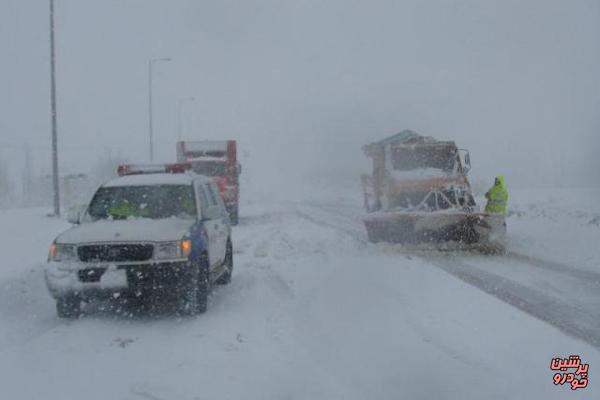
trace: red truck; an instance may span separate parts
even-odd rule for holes
[[[177,161],[191,164],[192,170],[196,173],[214,178],[220,191],[230,217],[230,221],[234,225],[238,223],[239,197],[239,175],[241,172],[241,166],[237,160],[237,144],[235,140],[205,140],[201,141],[181,141],[177,142]]]

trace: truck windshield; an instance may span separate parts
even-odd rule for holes
[[[393,169],[405,171],[430,168],[437,169],[447,172],[453,171],[456,160],[456,149],[449,147],[427,146],[410,148],[400,147],[393,148],[392,165]]]
[[[88,209],[88,213],[92,220],[113,219],[142,218],[159,219],[174,217],[188,219],[196,217],[196,207],[193,188],[191,185],[154,185],[150,186],[121,186],[100,188],[96,193]]]
[[[192,168],[195,173],[207,176],[215,177],[216,176],[225,176],[225,163],[221,161],[194,161],[192,164]]]

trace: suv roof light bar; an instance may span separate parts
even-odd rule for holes
[[[171,164],[123,164],[118,166],[117,171],[118,175],[121,176],[145,174],[170,173],[174,174],[177,173],[184,173],[192,169],[192,165],[189,163],[175,163]]]

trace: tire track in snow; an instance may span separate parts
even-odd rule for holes
[[[341,226],[337,224],[320,219],[300,210],[297,206],[294,210],[294,214],[299,217],[304,219],[316,225],[323,227],[332,229],[345,234],[358,242],[362,245],[367,245],[368,241],[366,237],[366,233],[361,230],[356,229],[348,227]],[[323,210],[320,206],[318,209],[329,213],[329,211]],[[345,215],[344,218],[348,218]]]
[[[463,262],[454,257],[444,260],[433,257],[421,256],[421,258],[451,275],[516,308],[559,329],[563,332],[587,343],[600,350],[600,315],[589,310],[576,306],[538,290],[509,279],[481,269]]]
[[[565,299],[549,295],[539,290],[518,282],[463,262],[469,260],[470,254],[462,252],[450,256],[442,257],[435,250],[431,253],[420,251],[414,254],[428,263],[502,301],[552,326],[569,335],[600,349],[600,313],[594,309],[571,303]],[[600,285],[600,274],[593,271],[579,269],[575,267],[514,252],[509,252],[505,255],[493,257],[496,261],[507,262],[513,261],[557,275],[556,281],[560,283],[565,275],[588,284]],[[341,231],[354,237],[362,237],[361,243],[367,244],[365,235],[359,229],[359,225],[355,215],[342,211],[334,206],[315,203],[307,203],[303,205],[333,216],[326,221],[319,220],[297,209],[299,215],[312,222]],[[341,217],[347,219],[349,223],[356,225],[356,229],[343,228],[333,222]],[[402,253],[414,253],[403,250]]]
[[[44,281],[43,273],[41,268],[32,268],[18,276],[3,282],[0,286],[0,313],[3,323],[8,324],[0,329],[0,354],[17,346],[24,346],[61,326],[68,325],[72,321],[60,321],[54,314],[54,301],[47,292]],[[28,324],[28,330],[20,329],[23,322]],[[45,314],[48,310],[52,314]]]
[[[581,269],[571,266],[552,261],[542,259],[516,252],[509,251],[505,256],[507,258],[513,259],[517,261],[522,262],[537,268],[548,270],[570,276],[571,277],[575,277],[583,281],[595,283],[600,285],[600,273],[588,270]]]
[[[246,299],[258,296],[272,298],[273,307],[264,310],[264,331],[267,337],[276,342],[281,342],[285,335],[285,331],[287,315],[286,310],[288,303],[296,297],[292,283],[286,280],[276,265],[291,252],[295,251],[282,229],[288,222],[288,217],[295,217],[286,211],[277,211],[273,213],[256,215],[240,219],[240,224],[235,235],[241,235],[240,246],[235,261],[239,267],[234,267],[234,275],[230,286],[217,288],[221,291],[227,291],[227,297],[223,302],[228,303],[240,298]],[[257,232],[256,225],[262,225],[263,229]]]
[[[534,267],[559,273],[580,279],[584,281],[600,284],[600,273],[593,271],[579,268],[566,264],[543,259],[514,251],[510,251],[501,257],[525,263]],[[334,205],[320,203],[310,202],[305,204],[331,214],[348,219],[350,221],[355,223],[362,229],[362,222],[356,214],[352,212],[358,210],[348,206],[339,207]],[[455,254],[463,254],[466,258],[471,254],[463,252],[455,252]],[[422,250],[416,250],[416,253],[422,253]]]

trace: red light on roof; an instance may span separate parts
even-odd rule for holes
[[[165,172],[168,173],[184,173],[187,171],[192,169],[192,167],[191,163],[175,163],[173,164],[165,164]]]
[[[120,176],[130,175],[133,174],[130,170],[129,165],[119,165],[117,169],[117,174]]]
[[[117,171],[118,175],[122,176],[144,174],[169,173],[184,173],[192,168],[191,163],[175,163],[173,164],[123,164],[118,166]]]

